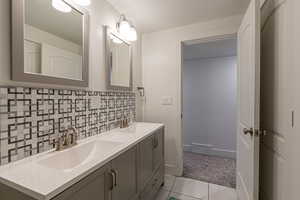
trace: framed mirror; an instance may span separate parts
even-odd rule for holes
[[[132,48],[130,43],[121,38],[118,34],[112,31],[109,27],[105,26],[106,48],[106,62],[108,74],[107,73],[108,81],[108,89],[121,89],[132,90]]]
[[[87,11],[83,8],[69,1],[65,0],[12,0],[12,79],[16,81],[29,82],[35,82],[49,84],[54,84],[87,87],[88,83],[89,39],[89,16]]]

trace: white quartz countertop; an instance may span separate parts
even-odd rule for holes
[[[131,148],[150,135],[155,131],[163,126],[163,124],[149,123],[135,123],[127,129],[117,129],[94,136],[78,141],[78,145],[62,151],[57,151],[53,150],[41,153],[0,167],[0,182],[38,200],[49,200],[51,199],[94,171],[103,166],[122,153]]]

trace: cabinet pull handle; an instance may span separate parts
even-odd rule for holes
[[[152,140],[152,147],[155,148],[155,137],[153,137]]]
[[[112,169],[111,171],[113,175],[114,173],[113,177],[114,179],[113,184],[115,188],[117,185],[117,177],[118,175],[116,170]]]
[[[158,146],[158,139],[159,138],[155,137],[155,148],[159,147]]]
[[[115,186],[116,175],[115,174],[113,171],[112,169],[111,172],[108,173],[111,175],[112,180],[112,184],[110,188],[110,190],[113,190]]]

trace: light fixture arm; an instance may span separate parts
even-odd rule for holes
[[[122,21],[127,21],[127,20],[124,14],[121,14],[117,23],[116,24],[116,28],[119,32],[120,24]]]

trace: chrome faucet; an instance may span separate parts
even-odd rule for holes
[[[77,129],[74,127],[70,127],[61,134],[59,134],[57,140],[54,141],[54,143],[56,147],[56,151],[64,150],[65,149],[75,146],[77,143]]]

